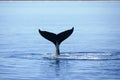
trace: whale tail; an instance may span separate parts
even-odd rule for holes
[[[44,37],[46,39],[52,42],[53,42],[56,47],[56,55],[60,55],[59,48],[59,46],[61,43],[62,42],[66,39],[73,33],[74,27],[73,28],[62,32],[58,34],[53,34],[55,33],[45,31],[41,31],[39,28],[39,31],[40,35]]]

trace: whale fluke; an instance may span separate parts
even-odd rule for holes
[[[62,42],[66,39],[73,33],[74,27],[73,28],[62,32],[58,34],[52,33],[53,32],[41,31],[39,28],[39,31],[40,35],[44,37],[46,39],[54,43],[54,44],[56,48],[56,54],[57,56],[60,55],[59,46],[61,43]]]

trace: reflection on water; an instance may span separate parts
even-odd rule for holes
[[[0,2],[0,80],[120,80],[120,25],[119,21],[120,21],[120,2]],[[72,35],[66,40],[61,44],[60,48],[61,52],[61,56],[57,58],[53,56],[55,52],[54,53],[55,48],[53,44],[46,40],[41,37],[38,32],[38,29],[49,31],[56,33],[72,28],[74,26],[75,29]]]
[[[118,55],[113,55],[117,57],[116,59],[110,59],[107,53],[107,55],[101,55],[109,59],[99,59],[97,60],[93,58],[94,59],[86,59],[88,60],[80,59],[74,59],[77,57],[75,57],[71,59],[66,58],[66,56],[64,56],[64,60],[62,55],[62,59],[58,58],[45,58],[42,56],[46,56],[46,55],[36,54],[30,54],[30,53],[25,55],[21,54],[17,55],[16,54],[11,56],[1,57],[0,60],[1,61],[0,66],[0,79],[5,80],[14,80],[18,79],[23,80],[50,80],[48,79],[60,80],[58,79],[67,80],[65,79],[71,80],[75,79],[76,80],[87,80],[91,79],[104,80],[109,79],[114,80],[118,80],[120,79],[119,74],[120,76],[120,69],[119,71],[120,63],[120,56]],[[83,59],[85,55],[86,55],[86,57],[90,55],[89,52],[87,55],[81,53],[81,55],[79,56],[83,56]],[[94,57],[95,55],[99,57],[100,55],[99,53],[99,55],[95,53],[92,54]],[[52,56],[48,55],[47,56],[51,57]],[[112,54],[111,56],[113,56]]]

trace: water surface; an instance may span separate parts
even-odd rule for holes
[[[0,2],[0,80],[120,80],[120,25],[119,21],[120,21],[120,2],[76,2],[71,2]],[[61,44],[60,48],[61,52],[61,56],[57,58],[53,56],[55,52],[55,48],[53,44],[42,37],[38,34],[38,29],[50,31],[56,33],[72,28],[74,26],[75,29],[72,35],[66,40]]]

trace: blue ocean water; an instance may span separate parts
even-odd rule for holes
[[[0,80],[120,80],[120,2],[73,2],[75,1],[67,2],[68,1],[62,2],[43,1],[27,2],[6,2],[0,2]],[[65,30],[73,28],[72,27],[76,28],[75,29],[72,35],[67,39],[60,45],[61,56],[57,58],[53,56],[55,53],[55,48],[53,44],[42,37],[38,34],[38,29],[44,30],[56,33],[56,34]]]

